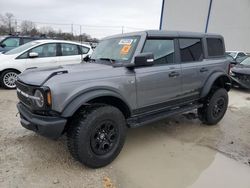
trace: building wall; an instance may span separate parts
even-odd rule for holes
[[[224,35],[227,50],[242,50],[250,53],[250,0],[213,0],[208,28],[208,32],[213,33],[218,33]],[[210,0],[164,0],[164,5],[162,21],[162,29],[169,30],[181,30],[188,31],[205,32],[205,30],[208,12]]]

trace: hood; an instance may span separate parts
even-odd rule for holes
[[[1,52],[0,53],[0,61],[7,60],[7,59],[11,59],[15,58],[17,54],[7,55]]]
[[[112,66],[103,64],[95,63],[80,63],[82,64],[68,65],[58,66],[54,67],[40,68],[28,69],[18,76],[18,81],[20,81],[27,84],[37,86],[41,86],[47,81],[53,77],[64,74],[68,74],[83,73],[89,73],[98,71],[103,70],[110,69],[114,68]]]
[[[245,74],[250,75],[250,66],[249,65],[245,65],[239,64],[235,66],[234,66],[231,71],[234,73],[243,74]]]

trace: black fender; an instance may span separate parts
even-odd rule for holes
[[[87,92],[81,94],[76,97],[70,102],[69,102],[63,110],[61,114],[62,117],[71,117],[81,106],[85,105],[89,105],[87,102],[100,97],[114,97],[122,101],[129,107],[128,103],[126,101],[120,94],[115,92],[111,90],[100,89],[96,90],[97,89],[91,91],[87,91]],[[129,109],[130,111],[130,108]]]
[[[209,93],[215,82],[219,79],[223,79],[225,83],[224,87],[228,92],[231,88],[231,79],[228,75],[223,72],[216,72],[212,74],[211,74],[208,79],[205,83],[204,86],[201,91],[200,98],[202,98],[206,97]]]

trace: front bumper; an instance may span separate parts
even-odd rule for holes
[[[41,135],[52,139],[56,139],[60,137],[62,134],[64,129],[67,122],[67,120],[63,118],[59,117],[47,116],[43,116],[34,114],[27,109],[22,103],[18,103],[17,105],[18,111],[19,111],[21,120],[20,121],[22,126],[37,133]]]

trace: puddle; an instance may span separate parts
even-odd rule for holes
[[[189,188],[212,188],[210,187],[216,188],[220,188],[224,187],[229,188],[234,188],[238,187],[243,188],[249,188],[250,186],[250,168],[246,165],[239,163],[236,161],[232,159],[228,158],[223,155],[218,153],[217,155],[216,153],[215,159],[211,165],[204,171],[203,171],[198,179],[193,185],[188,187]]]
[[[234,187],[249,188],[250,182],[250,168],[233,160],[228,158],[212,149],[194,144],[180,141],[167,135],[154,127],[147,126],[141,128],[133,129],[129,132],[125,146],[117,159],[113,162],[112,167],[115,179],[119,188],[126,188],[130,187],[137,188],[160,188],[164,187],[177,188],[190,188],[211,187],[215,188],[228,187],[226,188]]]

